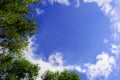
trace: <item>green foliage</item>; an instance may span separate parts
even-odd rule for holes
[[[0,55],[0,79],[5,72],[3,71],[5,71],[10,68],[7,67],[10,67],[13,62],[13,58],[9,55]]]
[[[38,74],[39,69],[38,65],[34,64],[30,62],[24,58],[23,57],[22,52],[23,54],[23,50],[25,50],[29,42],[28,43],[28,38],[33,35],[36,31],[36,26],[38,26],[37,22],[36,24],[33,17],[33,19],[31,19],[27,16],[28,14],[33,12],[33,10],[28,10],[28,6],[32,5],[30,4],[34,4],[38,3],[37,0],[0,0],[0,80],[23,80],[24,78],[28,78],[30,80],[36,80],[36,78]]]
[[[62,72],[57,72],[59,71],[55,72],[48,71],[42,76],[42,80],[81,80],[79,76],[79,75],[76,74],[76,72],[69,72],[66,70]]]
[[[21,54],[24,48],[25,50],[28,43],[28,37],[33,35],[36,31],[36,26],[37,26],[39,25],[35,23],[34,18],[32,19],[31,20],[28,16],[27,18],[27,14],[33,12],[32,10],[28,10],[28,6],[31,4],[35,3],[38,0],[0,0],[0,37],[1,41],[0,42],[0,46],[4,49],[3,51],[7,49],[8,51],[6,52],[12,53]]]
[[[1,55],[0,58],[0,80],[17,80],[24,79],[26,77],[30,78],[28,79],[31,80],[35,80],[38,74],[39,68],[37,64],[34,64],[23,58],[15,58],[11,55]]]

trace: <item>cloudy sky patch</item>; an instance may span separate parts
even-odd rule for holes
[[[71,5],[73,4],[71,0],[42,0],[43,6],[41,7],[36,8],[37,13],[39,17],[36,19],[39,23],[43,25],[42,31],[37,33],[35,37],[30,39],[30,44],[28,48],[28,51],[25,51],[25,56],[26,58],[34,63],[38,63],[41,68],[40,73],[40,75],[44,73],[46,70],[50,70],[54,71],[59,70],[57,71],[62,71],[65,69],[78,71],[80,73],[84,73],[86,74],[88,79],[91,80],[97,80],[103,78],[106,80],[109,79],[110,75],[113,74],[120,74],[114,72],[114,69],[118,69],[118,65],[119,65],[118,61],[120,50],[119,38],[120,30],[120,15],[119,17],[120,12],[119,7],[120,9],[120,1],[118,0],[115,1],[111,0],[74,0],[74,3],[76,3],[76,5]],[[107,18],[109,22],[109,26],[103,25],[107,23]],[[98,12],[91,9],[95,6],[95,10],[99,10]],[[88,13],[92,15],[87,17],[86,17]],[[94,16],[93,13],[96,14],[100,14],[95,16]],[[95,33],[100,31],[101,29],[101,33]],[[94,59],[90,57],[94,55]],[[95,20],[94,24],[91,22]],[[98,25],[103,24],[102,27]],[[88,7],[91,10],[87,10]],[[106,19],[104,19],[100,17],[104,17]],[[106,30],[106,27],[108,31],[103,31]],[[51,4],[52,5],[47,5],[47,4]],[[110,79],[114,79],[113,77]],[[43,56],[40,55],[43,54]],[[39,15],[42,14],[44,15]],[[87,18],[89,19],[84,19]],[[100,20],[102,21],[97,21]],[[100,42],[101,39],[101,44]],[[85,60],[88,59],[87,61]]]

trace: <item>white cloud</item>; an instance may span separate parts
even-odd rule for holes
[[[87,63],[84,64],[83,68],[80,67],[82,66],[76,65],[64,65],[65,61],[63,57],[62,53],[58,52],[54,52],[56,53],[50,55],[48,58],[48,59],[45,60],[41,57],[37,58],[39,57],[35,57],[38,56],[34,53],[37,47],[35,45],[37,44],[34,44],[34,38],[31,38],[30,40],[30,44],[28,48],[28,51],[25,51],[25,57],[30,61],[33,63],[38,64],[41,68],[41,70],[39,72],[39,76],[37,80],[41,80],[41,76],[44,72],[48,70],[54,71],[58,70],[56,71],[63,71],[64,69],[71,70],[75,70],[79,72],[84,73],[88,76],[89,80],[94,80],[99,77],[103,77],[107,78],[111,73],[113,69],[113,67],[114,69],[116,65],[116,61],[114,56],[110,56],[109,54],[104,52],[96,56],[96,60],[97,60],[95,64]],[[115,48],[116,50],[116,46],[114,45],[112,45],[114,50]]]
[[[41,2],[43,5],[47,5],[45,4],[49,3],[53,5],[55,3],[56,3],[67,6],[73,5],[72,4],[70,0],[41,0]],[[75,7],[79,7],[80,5],[80,0],[73,0],[74,3],[75,1]]]
[[[49,0],[49,1],[51,4],[56,3],[58,3],[64,5],[69,6],[70,4],[69,0]]]
[[[95,2],[99,5],[97,6],[102,6],[107,3],[111,2],[113,0],[84,0],[84,2],[90,3],[91,1],[92,3]]]
[[[118,57],[118,55],[120,52],[120,46],[115,44],[115,43],[119,43],[120,26],[120,15],[119,17],[120,11],[120,1],[118,0],[84,0],[84,2],[91,3],[89,2],[93,2],[97,3],[101,10],[110,20],[112,25],[111,26],[112,33],[111,36],[111,40],[109,40],[109,44],[111,44],[110,49],[110,53],[108,54],[112,53],[116,55],[112,56],[111,56],[106,53],[99,54],[97,57],[98,62],[97,60],[96,64],[87,64],[88,69],[88,73],[87,74],[89,78],[89,79],[93,80],[98,77],[102,76],[106,77],[105,78],[109,76],[109,74],[114,70],[112,70],[114,66],[116,66],[115,64],[117,60],[116,57]],[[105,44],[107,41],[108,43],[108,41],[104,39]],[[111,3],[117,3],[113,5]]]
[[[118,55],[120,52],[120,45],[115,44],[111,44],[111,50],[110,48],[111,52],[112,53],[118,56]]]
[[[47,2],[46,0],[41,0],[41,4],[45,6]]]
[[[64,62],[62,54],[63,53],[57,52],[55,54],[51,54],[48,59],[51,65],[58,65],[63,66]]]
[[[103,52],[102,54],[97,55],[96,60],[97,58],[97,62],[94,64],[88,63],[84,65],[87,67],[87,72],[86,73],[89,79],[92,80],[96,80],[96,78],[101,77],[108,78],[108,77],[111,73],[113,70],[114,67],[115,69],[116,63],[115,59],[112,55],[111,57],[108,53]]]
[[[66,65],[65,67],[64,63],[65,61],[63,59],[62,53],[58,52],[55,53],[50,55],[48,59],[48,60],[45,61],[42,57],[37,58],[39,57],[35,57],[38,55],[36,54],[35,53],[36,49],[37,49],[36,45],[34,43],[34,37],[29,40],[30,44],[29,43],[28,50],[23,52],[26,54],[25,55],[25,58],[32,62],[32,63],[37,64],[41,67],[41,70],[39,72],[39,76],[37,80],[41,80],[41,76],[44,72],[48,70],[54,71],[58,70],[56,71],[63,71],[65,69],[70,70],[74,70],[78,71],[82,73],[85,73],[87,71],[85,69],[81,69],[81,67],[77,65]]]
[[[38,15],[40,15],[44,13],[44,10],[39,10],[41,9],[37,8],[35,9]]]
[[[113,33],[112,33],[111,37],[113,42],[114,40],[115,42],[119,41],[119,33],[115,32]]]
[[[111,0],[84,0],[85,3],[93,3],[93,2],[97,3],[100,8],[101,8],[102,12],[106,14],[108,17],[110,15],[111,11],[113,8],[110,3],[113,1]]]
[[[72,70],[76,70],[80,72],[86,73],[89,79],[92,80],[96,80],[96,78],[101,77],[107,78],[111,73],[116,66],[116,59],[115,55],[116,57],[120,52],[120,46],[113,43],[115,42],[115,43],[119,41],[120,25],[120,15],[119,17],[120,11],[120,0],[113,0],[115,1],[111,0],[84,0],[85,3],[91,3],[93,2],[97,3],[101,10],[110,20],[112,24],[111,28],[112,32],[111,36],[113,37],[111,38],[113,39],[109,40],[109,44],[111,44],[110,49],[111,53],[115,54],[114,56],[110,56],[110,52],[109,54],[104,52],[96,56],[96,60],[97,60],[95,64],[93,64],[89,63],[85,64],[85,69],[81,69],[81,67],[77,65],[70,65],[64,66],[64,62],[62,54],[58,52],[49,56],[48,61],[44,61],[44,59],[42,58],[38,59],[37,60],[35,56],[36,56],[34,52],[36,48],[31,45],[30,44],[29,49],[26,55],[26,58],[34,63],[35,63],[39,64],[40,68],[41,66],[40,75],[44,73],[46,70],[57,71],[55,70],[63,71],[65,69]],[[71,5],[70,1],[68,0],[50,0],[48,1],[52,4],[57,3],[68,6]],[[76,3],[76,7],[79,7],[80,5],[80,0],[75,0],[77,4]],[[108,40],[106,39],[104,39],[104,43],[108,43]],[[116,4],[114,6],[110,3],[115,2]],[[29,41],[34,44],[33,42],[35,41]],[[38,12],[39,14],[39,10],[37,10]],[[38,79],[40,80],[40,78]]]
[[[109,43],[109,40],[105,38],[103,41],[105,43]]]
[[[76,0],[76,7],[79,7],[80,5],[80,0]]]
[[[113,0],[85,0],[83,1],[88,3],[91,2],[96,2],[101,9],[102,12],[108,17],[109,17],[112,24],[112,28],[111,28],[113,33],[112,36],[113,40],[115,41],[119,41],[119,36],[118,35],[120,31],[120,15],[119,17],[120,11],[118,5],[117,7],[118,3],[120,6],[120,4],[119,0],[111,1]],[[117,2],[117,5],[114,6],[110,3],[114,3],[112,2]]]

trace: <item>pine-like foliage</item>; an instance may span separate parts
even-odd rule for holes
[[[39,25],[35,23],[34,19],[31,19],[27,16],[28,14],[33,12],[33,10],[29,10],[28,7],[32,4],[38,4],[36,0],[0,0],[0,80],[22,80],[26,79],[31,80],[36,80],[37,74],[38,76],[39,68],[37,64],[34,64],[25,59],[22,54],[23,54],[23,50],[25,50],[29,42],[28,43],[28,38],[33,35],[36,31],[36,26],[38,26]]]
[[[36,31],[36,26],[39,25],[35,23],[34,19],[31,19],[26,15],[34,11],[30,10],[28,10],[28,6],[31,4],[33,4],[37,1],[29,0],[0,0],[0,46],[3,50],[3,55],[7,49],[7,52],[11,53],[20,54],[22,53],[23,49],[25,49],[28,43],[28,37],[33,35]]]

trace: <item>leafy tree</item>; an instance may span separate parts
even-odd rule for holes
[[[7,52],[11,53],[20,54],[22,53],[23,49],[25,49],[28,43],[28,37],[33,35],[36,31],[36,26],[37,26],[39,25],[35,23],[34,19],[35,18],[31,19],[26,15],[33,12],[33,10],[28,10],[28,6],[29,6],[34,3],[38,1],[36,0],[0,0],[0,45],[3,49],[3,53],[2,51],[3,55],[7,49]]]
[[[34,64],[23,58],[16,58],[16,59],[11,55],[1,55],[0,58],[0,80],[21,80],[25,78],[28,78],[30,80],[35,80],[38,74],[38,72],[39,68],[37,64]]]
[[[34,18],[30,19],[27,15],[30,13],[34,12],[34,10],[29,10],[28,7],[32,4],[38,4],[38,1],[36,0],[0,0],[0,80],[23,80],[24,78],[28,78],[30,80],[35,80],[38,74],[39,66],[35,64],[33,64],[24,58],[23,57],[22,52],[23,54],[23,50],[25,50],[29,42],[28,43],[28,38],[33,35],[36,31],[36,26],[38,26],[37,22],[36,24]]]
[[[69,72],[66,70],[62,72],[57,72],[59,71],[55,72],[48,71],[42,76],[42,80],[81,80],[79,76],[79,75],[76,74],[76,72]]]

